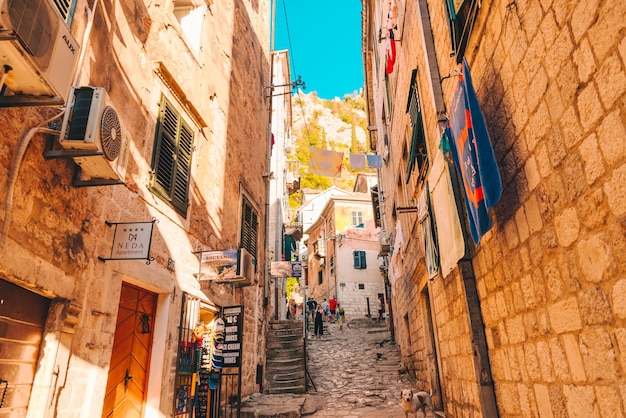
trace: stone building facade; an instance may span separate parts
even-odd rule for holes
[[[168,416],[189,416],[187,371],[184,361],[193,342],[191,332],[198,321],[213,321],[224,306],[244,306],[241,364],[242,395],[257,391],[265,355],[264,336],[269,309],[265,259],[267,181],[270,114],[266,88],[270,83],[269,2],[264,0],[199,1],[67,1],[31,0],[25,8],[45,11],[35,23],[38,28],[64,28],[64,34],[45,34],[68,50],[45,71],[40,61],[21,62],[6,51],[20,49],[18,42],[2,41],[0,64],[6,64],[0,103],[0,198],[3,230],[0,239],[0,339],[6,350],[0,350],[0,390],[7,389],[0,416],[21,417]],[[90,143],[83,137],[60,137],[64,122],[78,130],[79,108],[100,118],[93,97],[64,109],[78,94],[70,86],[103,88],[103,103],[113,108],[121,129],[107,127]],[[203,252],[244,248],[253,258],[235,281],[213,281],[199,269]],[[101,153],[106,136],[117,145],[118,155],[108,162]],[[2,2],[13,10],[0,18],[2,29],[10,29],[19,2]],[[116,257],[127,223],[131,223],[125,255]],[[28,84],[34,66],[50,84]],[[235,381],[222,375],[222,384],[236,391]],[[125,334],[132,335],[132,348],[124,349]],[[127,352],[140,361],[122,364]],[[132,250],[143,254],[141,259],[129,259]],[[112,179],[102,174],[112,168]],[[100,94],[101,90],[80,90]]]
[[[624,40],[626,5],[620,2],[532,1],[390,1],[363,1],[363,42],[370,125],[370,147],[386,161],[379,171],[382,229],[391,235],[392,244],[389,266],[395,336],[407,366],[417,376],[420,389],[433,390],[436,408],[453,417],[613,417],[626,415],[624,309],[625,265],[620,255],[626,248],[624,221],[626,214],[626,44]],[[494,225],[476,242],[471,238],[460,174],[449,153],[440,151],[441,139],[453,114],[453,100],[461,79],[463,58],[467,60],[479,104],[488,130],[502,186],[502,196],[488,213]],[[452,218],[441,219],[435,216],[445,208],[455,212],[463,234],[461,250],[440,238],[436,258],[425,238],[453,227]],[[432,192],[440,173],[449,178],[454,202],[447,207]],[[428,233],[418,207],[425,194],[430,196],[432,209],[426,212],[434,226]],[[449,263],[452,252],[456,254],[452,267],[444,267],[444,257]]]
[[[378,238],[379,229],[375,226],[370,196],[365,193],[349,193],[345,196],[331,196],[315,221],[304,233],[308,235],[308,284],[307,295],[314,297],[320,304],[324,299],[329,300],[334,297],[345,309],[346,319],[358,318],[367,316],[378,317],[379,297],[384,298],[384,288],[378,260],[379,243]]]

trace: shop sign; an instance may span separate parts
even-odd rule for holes
[[[154,258],[150,256],[150,248],[153,228],[156,218],[149,222],[105,222],[107,226],[114,227],[114,234],[110,258],[98,257],[100,261],[117,260],[136,260],[145,259],[148,265]]]
[[[290,261],[283,261],[279,262],[271,262],[270,275],[273,277],[291,277],[292,271],[292,265]]]
[[[222,352],[223,358],[223,367],[241,367],[241,362],[243,327],[243,306],[231,306],[229,307],[224,307],[222,313],[225,324],[224,337],[224,347]]]
[[[292,272],[291,273],[291,277],[300,278],[302,277],[302,263],[299,261],[295,261],[291,262],[291,268]]]
[[[238,250],[222,250],[220,251],[205,251],[201,252],[200,261],[199,279],[218,280],[222,280],[233,279],[237,277],[238,269]]]

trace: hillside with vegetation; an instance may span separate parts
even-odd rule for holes
[[[354,169],[350,166],[349,153],[366,154],[368,150],[367,143],[367,118],[365,110],[366,103],[363,94],[346,95],[343,99],[326,100],[319,98],[315,92],[305,94],[300,92],[293,97],[292,104],[293,119],[292,130],[294,145],[290,159],[296,159],[300,167],[300,190],[305,189],[324,190],[334,185],[339,188],[352,191],[357,172],[375,172],[375,169]],[[344,158],[341,178],[332,178],[309,173],[308,168],[311,146],[344,153]],[[290,203],[293,208],[300,204],[301,193],[297,192],[290,197]]]

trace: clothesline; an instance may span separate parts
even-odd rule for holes
[[[310,147],[309,172],[329,177],[341,177],[341,171],[343,164],[345,153],[312,147]],[[360,169],[365,169],[367,164],[367,168],[382,168],[382,156],[375,154],[365,154],[349,153],[350,163],[351,168]]]

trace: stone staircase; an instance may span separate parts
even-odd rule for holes
[[[282,394],[289,393],[302,394],[306,392],[306,384],[304,350],[303,331],[303,325],[301,321],[279,320],[270,321],[266,339],[266,365],[264,393],[269,394]]]

